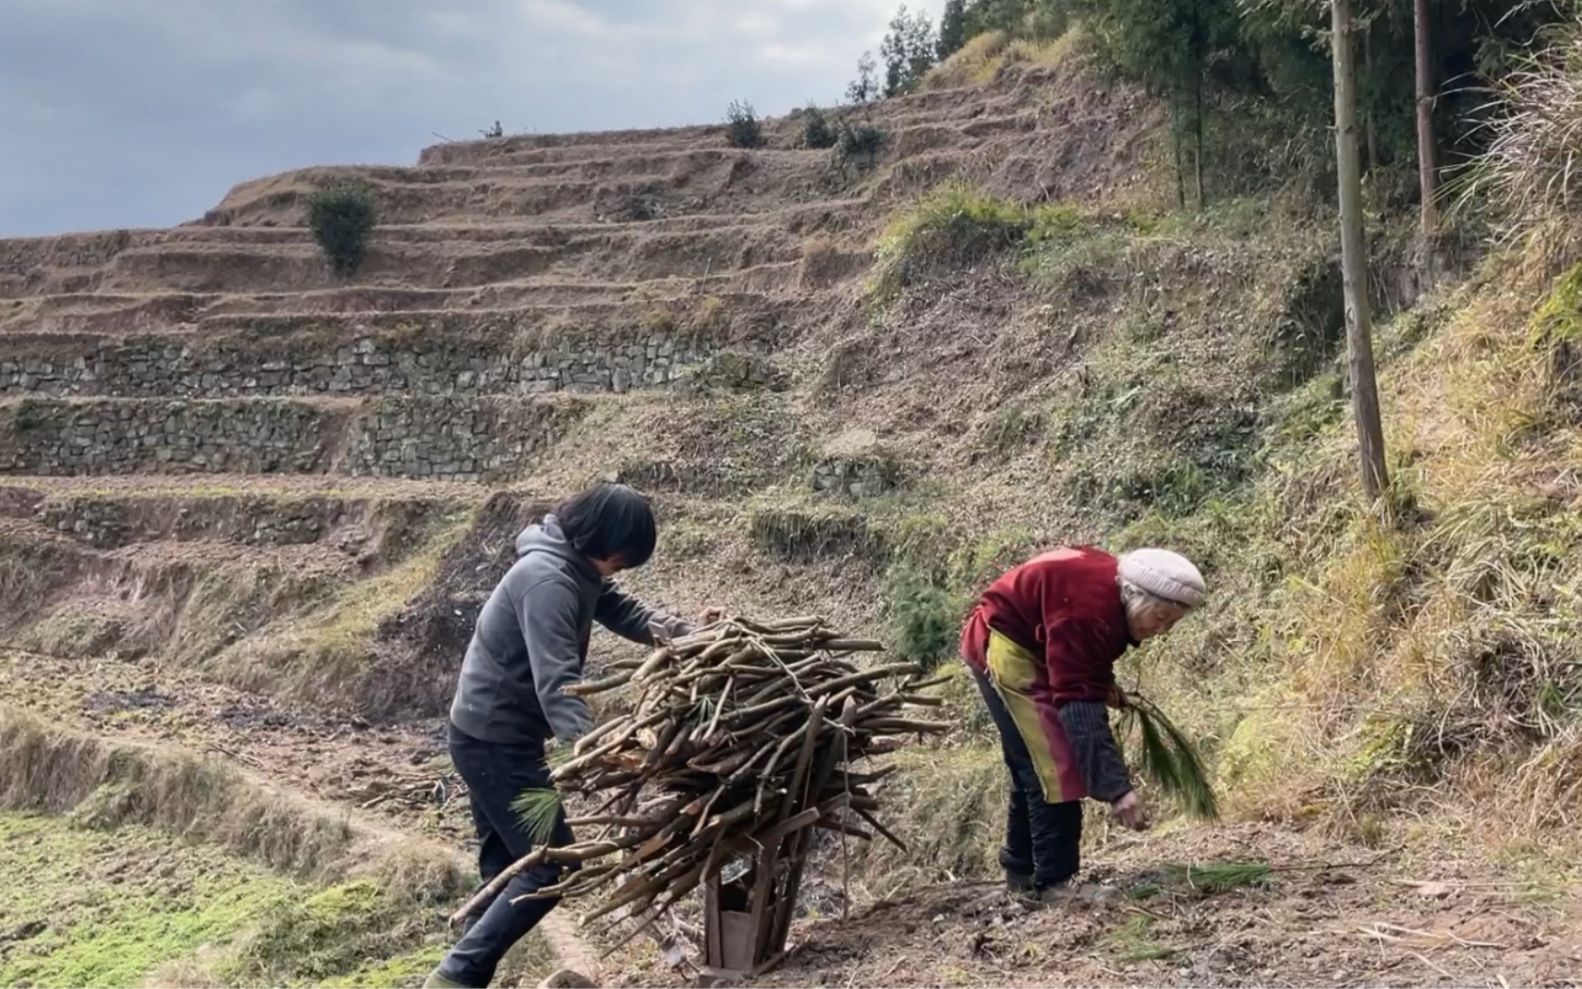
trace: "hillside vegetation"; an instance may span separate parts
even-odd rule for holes
[[[568,492],[605,477],[648,490],[661,517],[660,552],[629,586],[678,612],[715,604],[755,615],[820,613],[944,674],[950,736],[906,748],[881,795],[910,851],[828,842],[807,897],[806,958],[778,979],[845,978],[876,984],[1050,980],[1228,982],[1272,972],[1338,982],[1325,964],[1399,982],[1478,972],[1480,944],[1543,942],[1501,972],[1539,982],[1564,966],[1553,897],[1573,873],[1582,679],[1578,673],[1578,345],[1582,284],[1568,143],[1576,117],[1574,41],[1540,58],[1532,32],[1565,19],[1550,9],[1492,23],[1478,4],[1443,16],[1445,72],[1481,40],[1499,67],[1527,63],[1507,99],[1469,118],[1463,93],[1438,105],[1456,208],[1432,243],[1420,237],[1410,178],[1410,113],[1376,86],[1368,252],[1391,487],[1381,506],[1361,499],[1344,359],[1345,310],[1320,111],[1308,11],[1202,5],[1217,46],[1156,79],[1129,23],[1150,5],[953,3],[952,50],[926,60],[912,20],[902,75],[857,86],[859,102],[766,120],[737,103],[727,125],[611,134],[504,136],[430,147],[415,167],[320,167],[243,183],[200,220],[177,228],[0,242],[0,677],[0,843],[43,878],[0,943],[0,974],[44,986],[161,973],[183,983],[414,983],[445,941],[436,909],[467,886],[455,856],[471,825],[443,752],[443,718],[476,609],[512,559],[514,535]],[[1202,742],[1231,819],[1219,830],[1166,819],[1165,836],[1136,843],[1093,818],[1096,870],[1154,905],[1133,915],[985,922],[961,881],[994,881],[1005,775],[990,724],[953,654],[961,615],[987,580],[1041,547],[1079,541],[1111,548],[1168,545],[1198,560],[1212,589],[1205,609],[1126,661],[1124,677]],[[1425,971],[1403,976],[1366,945],[1338,952],[1313,931],[1380,920],[1456,935]],[[1442,905],[1387,877],[1330,890],[1338,862],[1441,869],[1449,860],[1480,890],[1521,883],[1517,907],[1480,892]],[[116,897],[49,861],[165,863]],[[1393,8],[1374,21],[1377,84],[1398,79],[1402,20]],[[631,981],[674,980],[646,946],[618,956]],[[549,928],[518,966],[527,973],[576,945]],[[819,925],[818,918],[877,900],[889,904],[860,924]],[[882,968],[863,937],[900,945],[899,967]],[[1487,914],[1510,928],[1455,934],[1463,916]],[[307,223],[341,195],[345,224]],[[601,634],[594,665],[631,653]],[[1233,859],[1206,876],[1189,858]]]

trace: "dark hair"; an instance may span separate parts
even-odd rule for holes
[[[572,546],[591,559],[617,559],[626,568],[642,567],[651,558],[657,541],[657,527],[650,504],[644,496],[626,485],[606,482],[576,495],[557,508],[555,513],[565,537]]]

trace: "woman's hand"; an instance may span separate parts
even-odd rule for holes
[[[1113,685],[1110,689],[1105,702],[1110,707],[1117,710],[1123,710],[1127,705],[1127,697],[1123,689],[1117,685]]]
[[[697,619],[696,624],[700,627],[705,627],[721,620],[725,617],[725,609],[714,606],[703,608]]]
[[[1112,805],[1113,813],[1123,826],[1134,831],[1143,831],[1150,827],[1145,806],[1134,789],[1116,800]]]

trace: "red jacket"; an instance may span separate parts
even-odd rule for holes
[[[1048,698],[1056,709],[1073,700],[1104,701],[1115,683],[1114,664],[1132,644],[1117,578],[1119,561],[1111,554],[1089,547],[1055,549],[1005,573],[986,590],[964,627],[961,645],[964,660],[983,672],[990,628],[1036,654],[1043,654],[1048,674]]]

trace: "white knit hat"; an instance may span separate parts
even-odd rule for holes
[[[1197,607],[1202,601],[1206,592],[1206,584],[1198,569],[1187,559],[1179,554],[1164,549],[1146,548],[1124,554],[1119,561],[1119,578],[1152,595],[1190,608]]]

